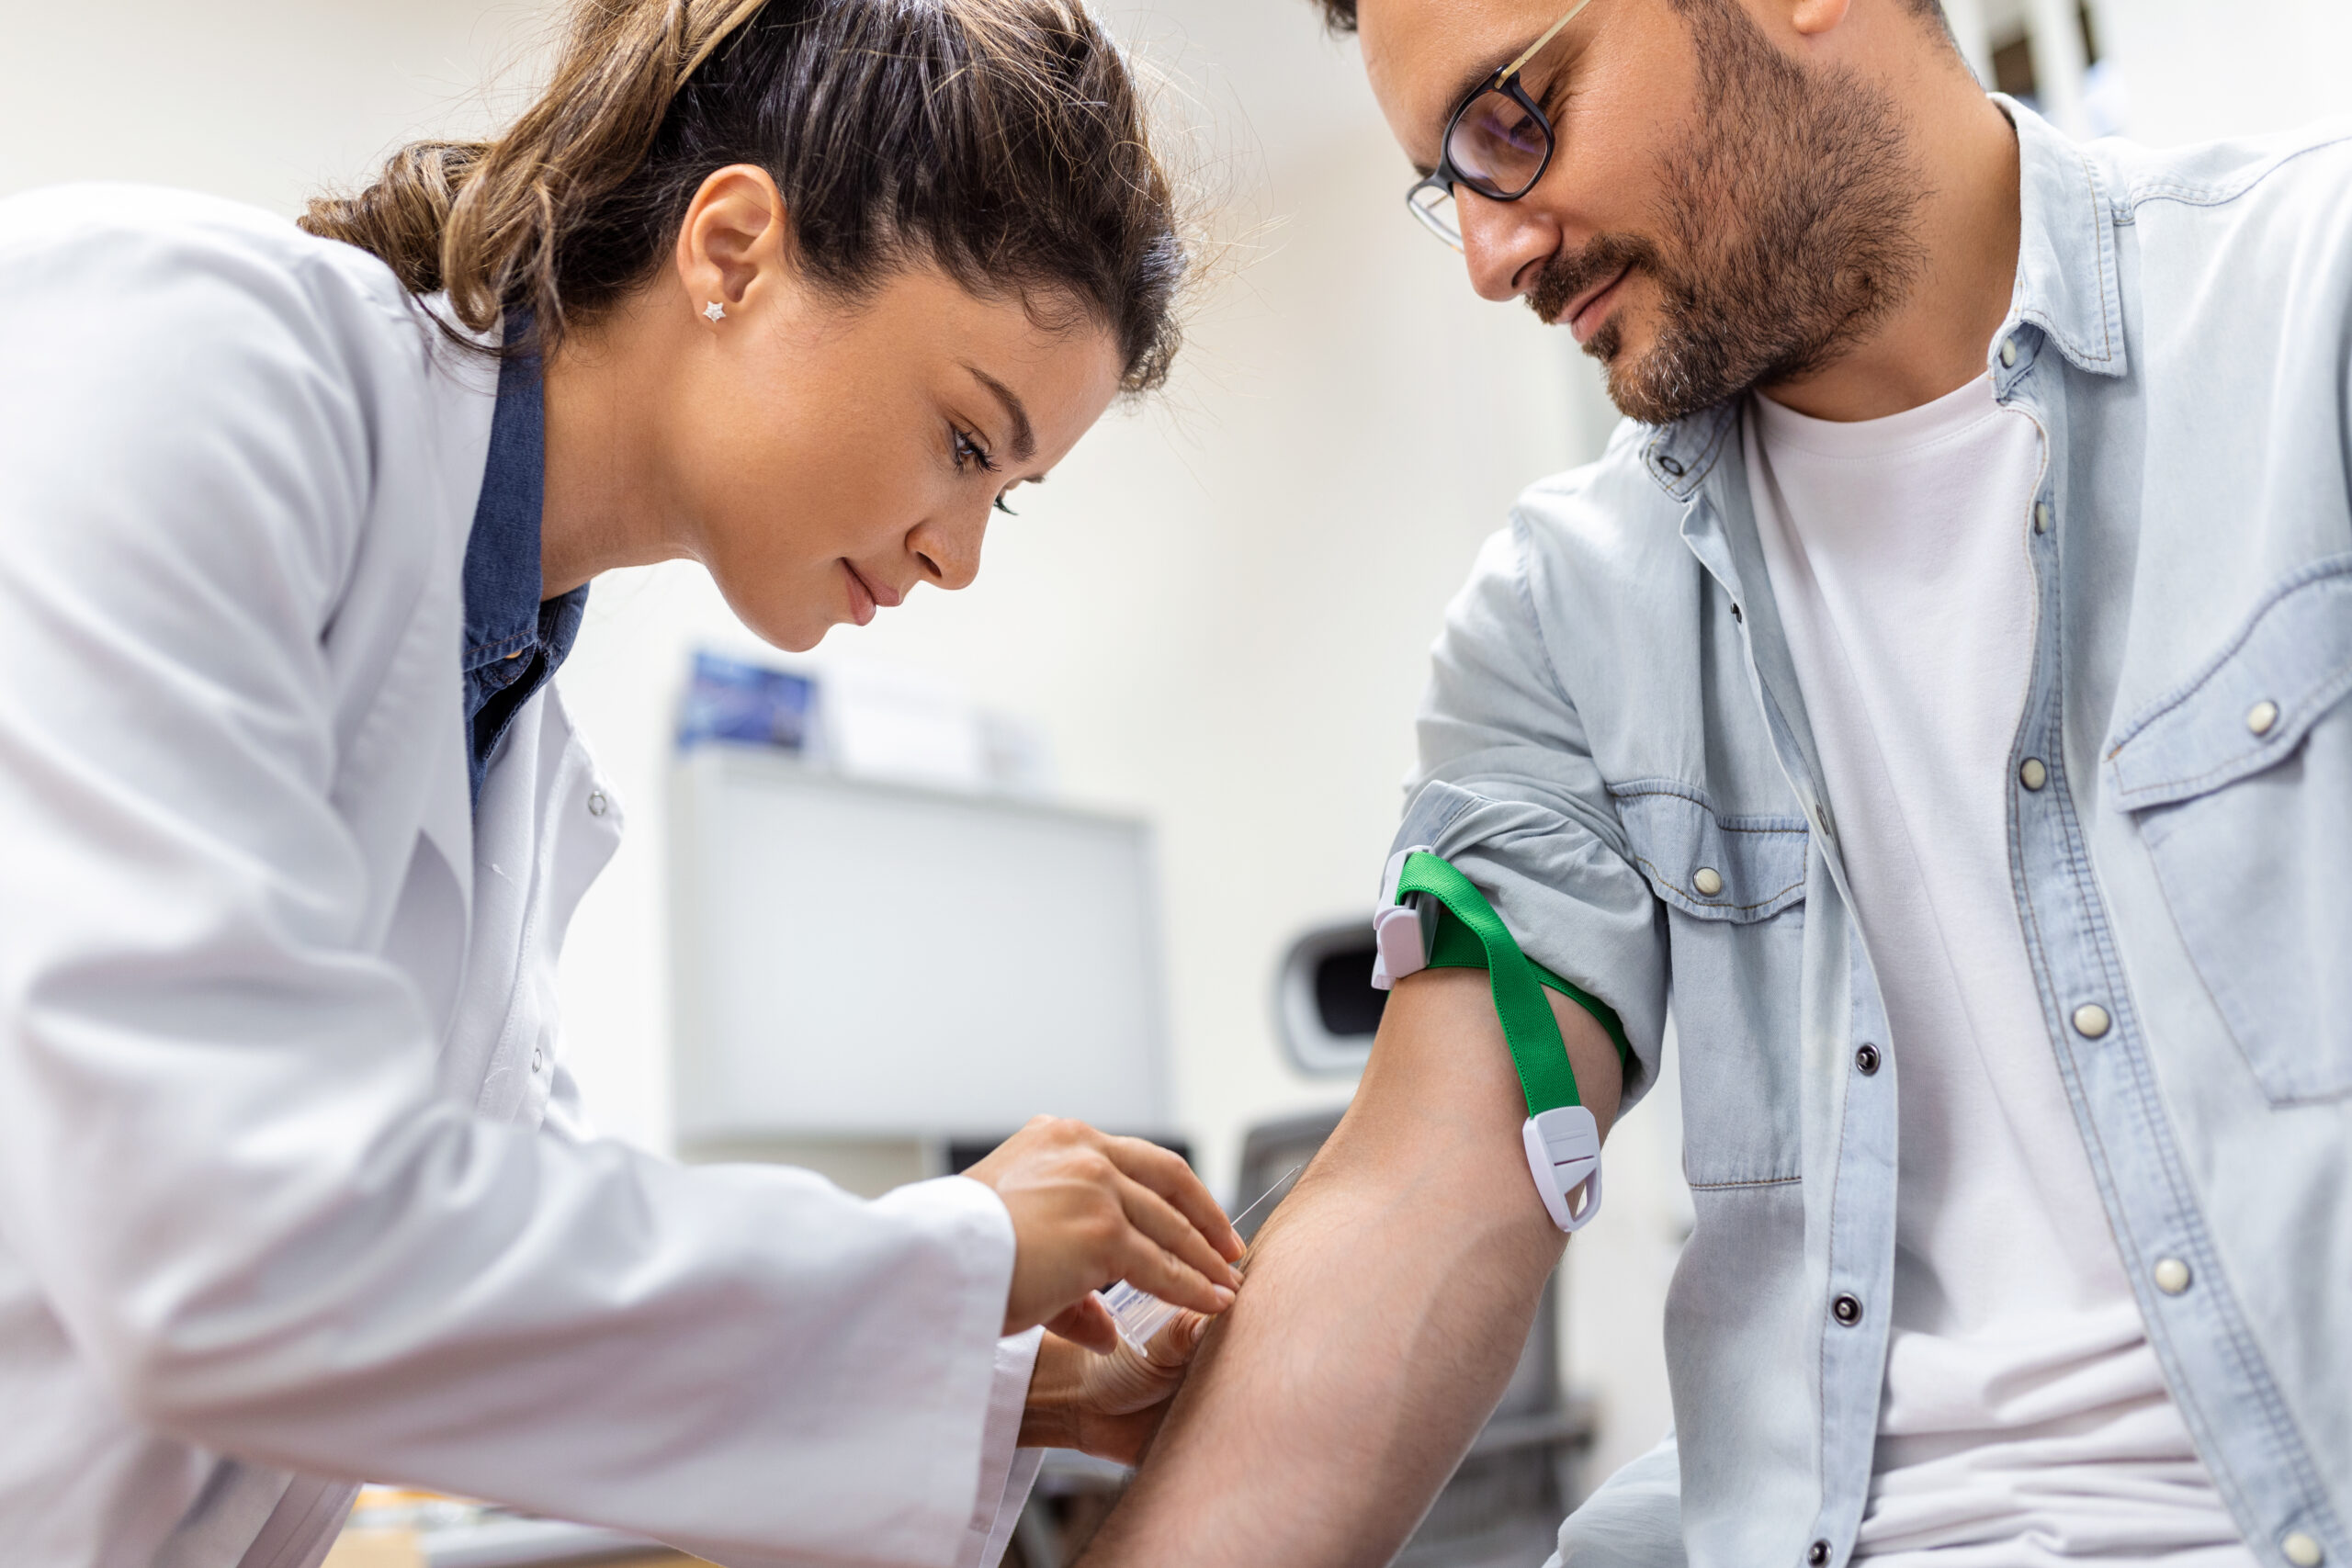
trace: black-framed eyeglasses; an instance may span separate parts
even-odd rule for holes
[[[1457,249],[1463,247],[1454,189],[1460,184],[1491,200],[1512,201],[1525,196],[1543,176],[1555,152],[1555,136],[1547,116],[1518,80],[1521,70],[1591,2],[1581,0],[1523,51],[1464,97],[1448,121],[1436,170],[1408,189],[1407,203],[1416,218],[1437,237]]]

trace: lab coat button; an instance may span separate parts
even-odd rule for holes
[[[2324,1550],[2320,1542],[2307,1532],[2296,1531],[2284,1536],[2280,1543],[2282,1552],[2296,1568],[2317,1568],[2324,1561]]]
[[[1856,1055],[1856,1065],[1859,1071],[1865,1076],[1873,1076],[1880,1066],[1881,1058],[1879,1051],[1873,1044],[1864,1043],[1858,1050]]]
[[[1828,1562],[1831,1552],[1829,1543],[1825,1540],[1815,1540],[1807,1549],[1806,1561],[1811,1568],[1820,1568]]]
[[[2152,1270],[2152,1277],[2158,1289],[2167,1295],[2179,1296],[2188,1290],[2191,1281],[2191,1272],[2188,1265],[2180,1258],[2168,1257],[2157,1260]]]
[[[2256,736],[2267,735],[2275,725],[2279,716],[2279,709],[2273,701],[2264,700],[2256,704],[2247,715],[2246,723],[2248,729]]]
[[[2078,1007],[2072,1015],[2073,1027],[2085,1038],[2098,1039],[2108,1032],[2111,1025],[2110,1016],[2103,1007],[2095,1003],[2086,1003]]]
[[[2028,758],[2021,764],[2019,770],[2020,782],[2027,790],[2037,792],[2043,788],[2047,781],[2047,768],[2040,759]]]
[[[2000,344],[1999,356],[2001,364],[2006,367],[2014,367],[2018,356],[2018,352],[2013,338],[2005,338]]]
[[[1720,874],[1713,868],[1702,866],[1695,872],[1693,878],[1693,886],[1702,897],[1712,898],[1723,892],[1724,884]]]
[[[1839,1293],[1832,1303],[1832,1315],[1838,1324],[1845,1326],[1852,1326],[1860,1323],[1863,1315],[1863,1304],[1858,1297],[1850,1293]]]
[[[541,1072],[544,1065],[544,1053],[542,1048],[535,1047],[531,1057],[530,1066],[531,1071],[535,1074]]]
[[[586,805],[590,815],[601,818],[606,814],[609,803],[605,794],[599,790],[591,792],[587,798]]]

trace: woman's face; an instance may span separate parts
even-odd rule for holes
[[[811,648],[837,623],[865,624],[925,583],[954,591],[975,581],[986,530],[1001,497],[1044,477],[1102,413],[1118,389],[1119,365],[1109,334],[1089,323],[1058,333],[1039,328],[1018,300],[981,300],[933,268],[900,275],[854,310],[821,298],[755,300],[712,325],[709,371],[676,446],[687,467],[676,479],[690,520],[692,553],[705,563],[737,615],[764,638],[792,651]]]
[[[979,299],[928,264],[902,270],[852,304],[809,284],[795,266],[773,187],[758,171],[720,171],[705,187],[680,236],[678,262],[577,354],[568,348],[550,373],[548,585],[552,592],[624,560],[687,556],[704,562],[737,615],[763,638],[792,651],[813,648],[836,623],[865,624],[925,583],[959,590],[976,578],[986,528],[1000,501],[1023,484],[1042,480],[1117,395],[1122,369],[1113,335],[1079,312],[1061,327],[1040,326],[1019,299]],[[572,511],[616,513],[579,531],[602,541],[560,570],[564,491],[558,473],[605,467],[610,478]],[[596,400],[631,411],[600,441],[594,420],[565,417]],[[604,383],[602,399],[582,395],[589,380]]]

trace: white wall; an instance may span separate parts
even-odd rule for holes
[[[2120,65],[2128,96],[2124,133],[2154,145],[2174,145],[2220,137],[2292,130],[2322,118],[2352,114],[2352,8],[2338,0],[2099,0],[2095,7],[2103,50]]]

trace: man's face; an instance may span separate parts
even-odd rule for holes
[[[1565,325],[1606,368],[1611,398],[1626,414],[1657,424],[1683,416],[1750,387],[1792,381],[1832,364],[1902,299],[1921,265],[1914,219],[1920,188],[1894,101],[1847,69],[1804,62],[1774,42],[1738,0],[1596,0],[1521,71],[1521,82],[1552,124],[1556,151],[1542,179],[1518,202],[1498,202],[1458,186],[1456,203],[1472,283],[1487,299],[1523,297],[1545,321]],[[1432,168],[1454,106],[1556,21],[1571,0],[1361,0],[1359,17],[1366,72],[1394,132],[1416,166]]]

